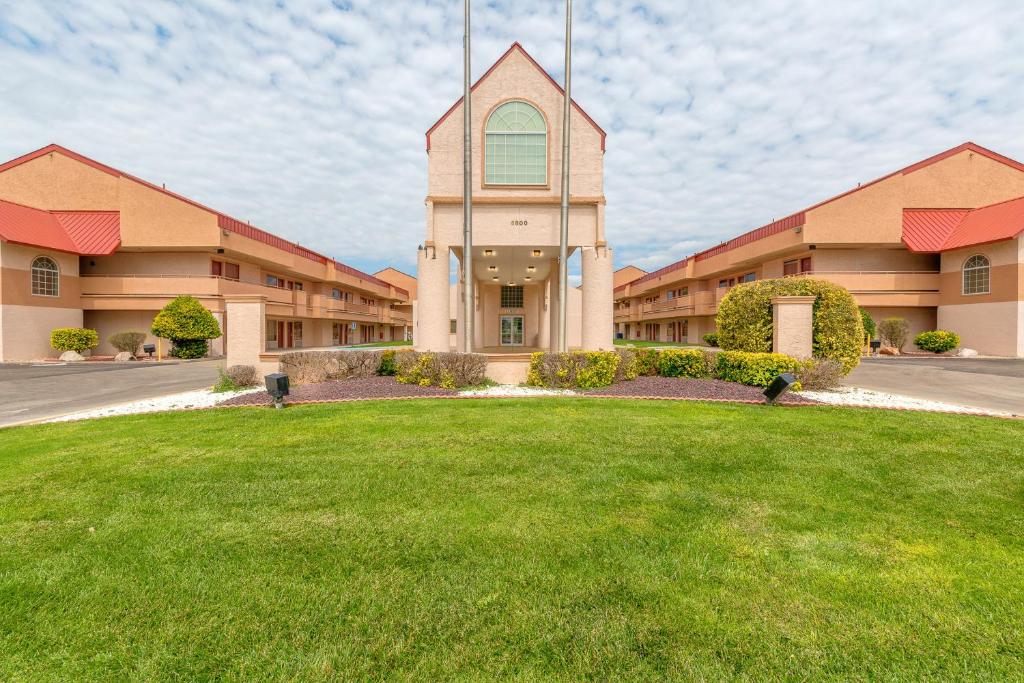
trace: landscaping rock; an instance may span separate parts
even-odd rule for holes
[[[960,357],[974,357],[978,356],[978,352],[976,350],[968,348],[960,348],[956,355]]]
[[[894,347],[888,346],[883,346],[879,348],[878,354],[881,355],[896,356],[901,355],[899,349]]]
[[[135,357],[129,352],[123,351],[116,354],[114,358],[114,362],[129,362],[135,360]]]
[[[74,351],[66,351],[62,353],[59,359],[64,362],[77,362],[85,360],[84,356]]]

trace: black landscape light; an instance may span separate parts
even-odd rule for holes
[[[870,340],[869,345],[873,356],[874,355],[878,355],[879,348],[881,347],[881,340]]]
[[[773,405],[776,399],[788,390],[796,381],[795,375],[788,373],[782,373],[765,389],[764,393],[766,405]]]
[[[272,373],[265,377],[267,391],[274,400],[275,404],[275,408],[280,409],[284,407],[283,398],[289,394],[289,379],[287,375],[282,373]]]
[[[148,354],[151,359],[154,353],[156,349],[155,344],[143,344],[143,351]]]

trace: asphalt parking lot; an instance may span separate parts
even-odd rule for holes
[[[937,401],[1024,415],[1024,359],[934,357],[878,357],[866,359],[846,378],[846,385]]]
[[[99,362],[19,364],[0,364],[0,426],[36,421],[83,410],[210,387],[216,382],[222,361],[208,361],[151,363],[147,362],[119,363]]]

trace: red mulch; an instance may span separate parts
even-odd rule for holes
[[[656,376],[642,376],[632,380],[619,383],[608,387],[591,390],[584,393],[605,397],[626,397],[755,402],[764,402],[763,389],[714,379],[671,378]],[[818,403],[792,392],[787,392],[777,402],[782,404],[801,405],[812,405]]]
[[[446,397],[455,395],[457,391],[435,387],[423,387],[418,385],[402,384],[392,377],[376,376],[366,378],[339,380],[290,387],[290,395],[285,398],[285,403],[316,402],[396,398],[433,397]],[[217,405],[219,406],[273,405],[273,399],[265,392],[254,392],[233,397]]]

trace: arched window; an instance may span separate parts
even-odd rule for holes
[[[490,114],[485,127],[485,183],[499,185],[547,185],[547,173],[546,122],[541,113],[533,106],[521,101],[510,101],[499,106]]]
[[[988,294],[990,291],[990,262],[988,258],[982,255],[973,255],[965,263],[963,269],[963,294],[967,295],[972,294]]]
[[[31,267],[31,291],[33,295],[59,297],[59,271],[56,262],[51,258],[44,256],[39,256],[33,260]]]

